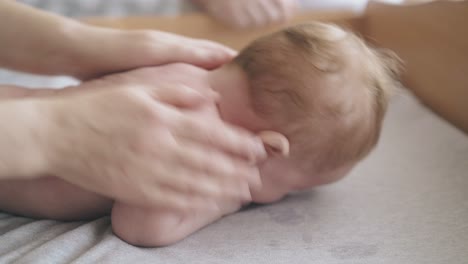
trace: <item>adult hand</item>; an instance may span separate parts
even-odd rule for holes
[[[16,70],[49,75],[69,75],[82,79],[86,79],[110,73],[123,71],[145,66],[166,64],[172,62],[184,62],[207,68],[214,68],[231,60],[236,53],[232,50],[219,44],[204,40],[198,40],[158,31],[146,30],[134,31],[103,28],[84,24],[61,16],[35,9],[15,1],[0,1],[0,50],[0,67],[11,68]]]
[[[106,83],[105,79],[87,83],[88,93],[74,92],[41,100],[43,109],[53,117],[48,126],[48,139],[44,146],[49,166],[49,173],[81,187],[126,203],[140,205],[156,205],[162,207],[184,209],[188,207],[207,207],[213,199],[224,198],[239,199],[250,202],[249,185],[258,185],[260,180],[257,168],[251,165],[253,160],[263,158],[265,154],[262,143],[245,131],[231,127],[216,119],[208,120],[190,109],[204,103],[207,97],[201,95],[189,88],[182,86],[165,87],[161,86],[153,87],[143,84],[130,85],[124,82],[117,88],[115,82]],[[102,89],[93,89],[93,85]],[[112,87],[105,88],[106,84]]]
[[[153,30],[142,30],[134,31],[116,30],[93,27],[84,27],[79,35],[83,41],[76,41],[70,57],[73,62],[74,68],[70,69],[70,74],[81,79],[88,79],[110,73],[123,71],[146,66],[153,66],[177,62],[182,62],[191,64],[208,69],[212,69],[230,61],[236,55],[235,51],[225,46],[211,41],[205,40],[194,39],[170,33]]]
[[[284,22],[290,18],[294,13],[297,7],[297,0],[192,0],[204,9],[212,16],[218,20],[230,26],[238,28],[258,27],[268,25],[274,23]]]

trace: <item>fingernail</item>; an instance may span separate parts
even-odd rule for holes
[[[216,91],[210,90],[209,94],[210,98],[214,100],[214,101],[218,101],[221,97],[219,93]]]
[[[257,139],[254,146],[254,152],[256,156],[257,159],[263,159],[267,157],[267,153],[264,146],[263,142],[259,139]]]
[[[229,55],[229,56],[234,57],[238,55],[238,51],[232,50],[233,49],[228,49],[227,51]]]

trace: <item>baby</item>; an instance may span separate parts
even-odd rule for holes
[[[186,64],[173,64],[151,68],[146,68],[107,77],[106,81],[126,82],[130,78],[146,79],[150,82],[180,83],[196,89],[213,89],[221,95],[218,103],[192,113],[209,117],[217,116],[225,121],[257,133],[263,140],[269,156],[259,166],[263,185],[259,187],[250,187],[253,202],[268,203],[279,200],[288,193],[335,181],[343,177],[361,160],[366,156],[377,143],[390,92],[398,83],[398,60],[391,53],[371,48],[355,35],[336,26],[319,23],[311,23],[292,27],[258,39],[245,48],[231,63],[213,71],[208,71]],[[111,212],[112,227],[115,234],[131,244],[143,246],[162,246],[172,244],[225,215],[235,212],[243,206],[242,201],[217,201],[211,211],[174,211],[158,208],[141,208],[112,201],[106,198],[85,191],[52,177],[33,181],[0,181],[0,208],[6,211],[34,217],[76,220],[96,217]]]

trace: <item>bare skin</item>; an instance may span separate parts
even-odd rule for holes
[[[19,180],[40,179],[46,175],[55,175],[65,181],[92,192],[140,206],[156,205],[168,208],[182,208],[206,205],[199,200],[218,198],[247,199],[250,194],[240,187],[242,181],[259,182],[258,170],[249,165],[252,161],[265,155],[261,142],[251,134],[219,122],[213,124],[218,128],[213,132],[213,126],[200,119],[194,118],[182,109],[195,109],[214,100],[212,94],[201,94],[178,84],[159,82],[144,83],[134,80],[123,83],[97,80],[62,92],[46,89],[33,92],[16,86],[0,86],[0,119],[4,125],[0,129],[0,180]],[[209,41],[198,40],[152,30],[130,31],[98,28],[29,7],[16,1],[0,1],[0,67],[41,74],[55,75],[60,74],[70,75],[84,80],[105,74],[151,65],[158,65],[173,62],[184,62],[211,69],[227,62],[236,54],[231,49]],[[243,167],[245,178],[233,173],[233,167]],[[200,184],[194,185],[193,173],[197,174]],[[220,164],[212,165],[207,161],[221,160]],[[231,141],[223,139],[224,134],[231,135]],[[78,90],[88,92],[76,94]],[[174,166],[179,170],[174,173]]]
[[[191,0],[196,4],[206,11],[210,16],[229,26],[237,28],[249,28],[266,26],[272,24],[285,22],[293,16],[298,6],[297,0]]]
[[[0,67],[39,74],[54,75],[68,75],[76,77],[82,80],[114,72],[119,72],[145,66],[160,65],[175,62],[183,62],[210,69],[215,68],[228,61],[235,55],[235,51],[216,43],[210,41],[193,39],[155,30],[145,30],[131,31],[96,27],[27,6],[16,1],[0,1],[0,33],[2,37],[0,41]]]
[[[197,116],[211,123],[222,119],[233,124],[241,126],[254,133],[266,133],[264,140],[273,150],[267,160],[259,164],[262,181],[262,186],[243,181],[244,189],[252,197],[205,199],[200,200],[206,207],[179,209],[168,209],[161,206],[141,207],[118,201],[113,204],[112,213],[112,223],[114,232],[124,240],[134,245],[147,246],[162,246],[174,243],[223,216],[237,211],[244,204],[251,202],[272,202],[280,199],[289,192],[300,187],[308,187],[307,175],[300,175],[294,172],[281,157],[287,155],[288,144],[283,137],[278,140],[274,132],[261,132],[268,130],[270,125],[255,115],[248,105],[246,80],[241,70],[230,64],[212,72],[184,64],[173,64],[165,66],[136,70],[128,73],[113,75],[106,78],[101,82],[124,83],[137,79],[147,82],[159,81],[174,82],[183,85],[190,84],[195,89],[202,91],[213,89],[219,93],[221,97],[218,104],[211,104],[190,113],[193,117]],[[20,214],[43,218],[43,217],[70,220],[81,218],[90,218],[107,214],[112,206],[112,200],[76,188],[63,182],[56,178],[49,178],[27,183],[21,182],[3,182],[0,186],[0,205],[3,209]],[[82,211],[71,209],[70,203]],[[282,175],[287,172],[287,179]],[[211,163],[219,163],[214,159]],[[219,84],[229,84],[224,87]]]
[[[352,152],[348,157],[333,168],[314,171],[315,164],[302,158],[322,152],[322,145],[312,145],[313,149],[305,153],[297,152],[288,159],[289,139],[280,133],[292,127],[296,132],[300,129],[287,122],[294,117],[290,114],[286,122],[276,122],[276,127],[266,120],[274,120],[274,114],[280,114],[291,109],[284,107],[271,108],[267,118],[263,119],[253,111],[253,105],[260,107],[266,106],[250,101],[250,89],[256,89],[255,82],[259,78],[271,82],[271,78],[266,78],[262,71],[271,68],[267,67],[259,71],[259,77],[248,80],[245,73],[234,62],[211,72],[185,64],[175,64],[154,68],[148,68],[111,76],[102,80],[106,82],[123,83],[138,80],[145,80],[151,83],[161,80],[182,86],[190,84],[193,89],[201,93],[211,90],[216,91],[221,96],[217,103],[203,105],[203,107],[188,109],[184,111],[193,119],[200,118],[211,124],[216,124],[217,119],[241,127],[260,136],[268,152],[268,159],[256,162],[260,171],[262,186],[254,185],[245,181],[238,186],[251,194],[251,199],[204,199],[207,211],[196,208],[166,208],[158,206],[136,206],[117,199],[112,210],[112,223],[114,232],[124,240],[135,245],[152,246],[162,246],[176,242],[209,223],[240,208],[244,203],[251,201],[265,203],[277,201],[290,191],[298,190],[334,181],[346,175],[355,164],[359,155]],[[348,79],[343,79],[347,85],[321,86],[317,79],[312,79],[306,84],[299,84],[307,87],[308,94],[300,95],[307,98],[316,97],[328,103],[343,87],[352,87],[344,93],[354,94],[353,85],[348,85]],[[319,133],[315,134],[303,129],[304,134],[315,135],[315,139],[335,147],[349,139],[345,137],[338,137],[337,145],[332,139],[323,138]],[[359,105],[363,102],[371,102],[366,97],[370,94],[365,89],[351,104]],[[364,107],[355,112],[354,118],[372,108],[364,103]],[[311,123],[323,131],[328,127],[321,123]],[[335,123],[336,120],[326,114],[323,120]],[[311,141],[295,142],[295,146],[302,144],[307,144]],[[264,97],[275,104],[275,97]],[[349,95],[342,98],[344,103],[349,102]],[[362,121],[365,126],[369,119],[364,117]],[[210,164],[217,164],[218,160],[211,160]],[[341,127],[336,127],[334,131],[342,131]],[[101,212],[106,213],[107,207],[103,207]],[[274,89],[267,92],[275,93],[279,91]],[[330,160],[335,158],[331,155],[326,158]],[[330,104],[335,105],[337,101],[332,100]],[[295,136],[292,132],[290,135],[293,141]],[[231,136],[225,135],[224,139],[228,140]],[[252,50],[258,52],[261,46]],[[191,130],[191,127],[182,127],[186,130]],[[255,86],[248,87],[249,81]],[[255,63],[254,59],[245,63]],[[166,119],[165,122],[171,123],[171,119]],[[253,69],[246,69],[252,74]],[[282,77],[279,72],[274,75]],[[122,165],[127,161],[121,159]],[[352,129],[359,126],[348,126]],[[336,81],[333,74],[331,80]],[[299,122],[307,122],[306,118]],[[275,127],[279,131],[271,131]],[[300,164],[293,163],[298,160]],[[217,130],[215,125],[212,130]],[[38,199],[44,194],[39,194]]]

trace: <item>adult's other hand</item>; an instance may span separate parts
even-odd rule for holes
[[[260,27],[275,23],[285,22],[295,13],[298,4],[296,0],[192,0],[197,4],[203,8],[209,14],[216,19],[230,26],[238,28]]]
[[[87,83],[88,92],[79,92],[66,94],[41,100],[43,111],[53,118],[49,122],[47,139],[44,148],[48,150],[46,154],[49,166],[48,173],[88,190],[131,204],[142,205],[154,205],[170,208],[202,207],[206,205],[205,201],[221,197],[250,201],[249,184],[261,184],[257,168],[251,165],[253,159],[263,158],[265,154],[262,143],[246,131],[231,127],[219,120],[207,120],[182,109],[192,108],[210,99],[189,88],[176,85],[172,87],[122,84],[118,88],[114,82],[109,82],[112,87],[105,89],[106,81],[93,81],[101,89],[92,89],[93,82]]]

